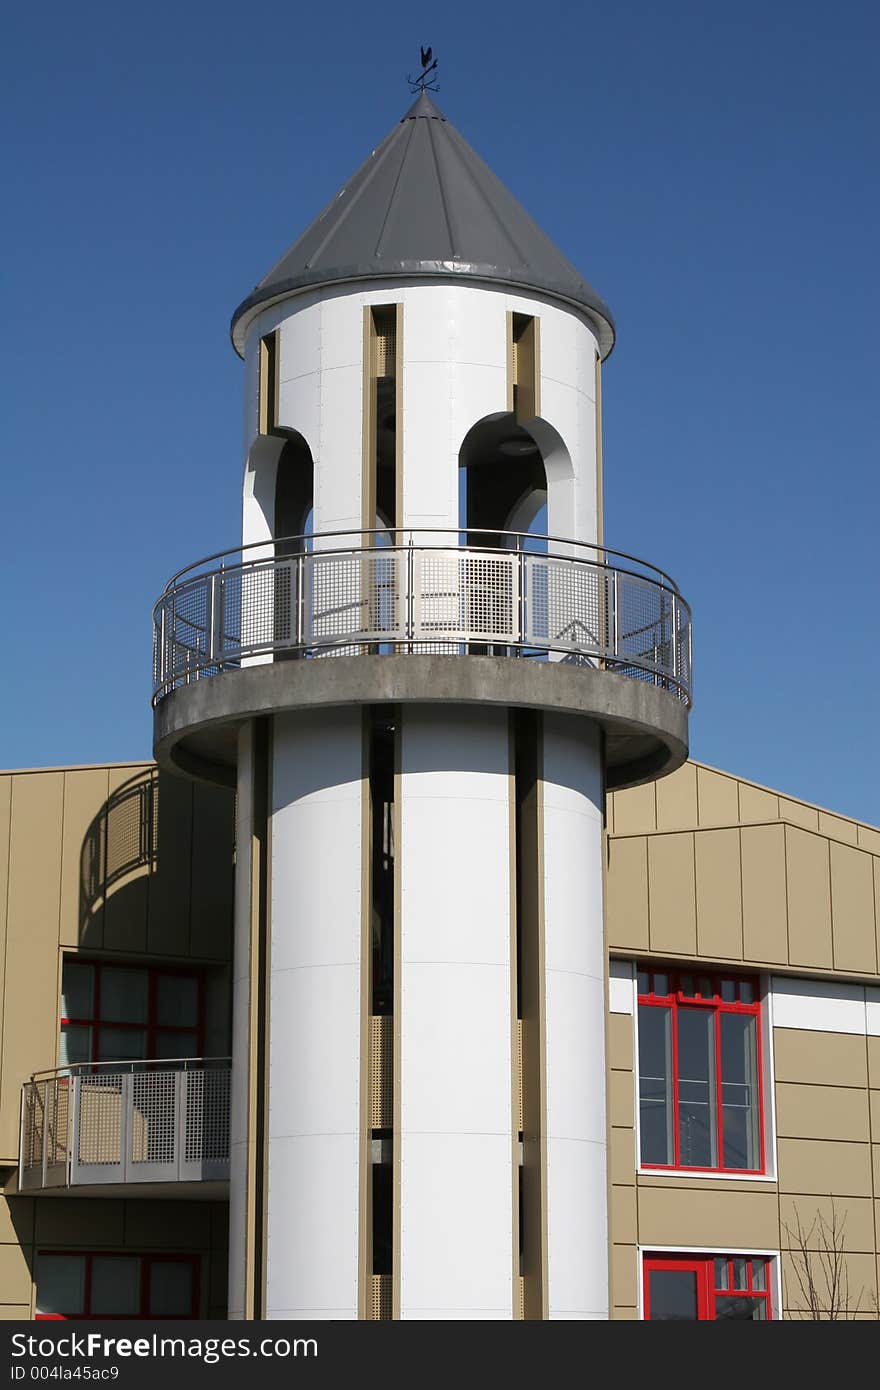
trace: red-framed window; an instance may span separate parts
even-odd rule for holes
[[[759,987],[756,977],[668,971],[651,966],[638,969],[638,1074],[640,1158],[643,1167],[755,1173],[764,1172],[762,1047]]]
[[[199,1256],[170,1253],[139,1254],[126,1252],[39,1251],[36,1263],[36,1319],[187,1319],[199,1317]]]
[[[770,1258],[761,1256],[723,1255],[673,1255],[648,1254],[644,1258],[644,1319],[649,1320],[769,1320],[772,1315],[770,1288]]]
[[[203,1055],[204,982],[201,972],[168,967],[141,967],[105,962],[84,961],[77,957],[63,961],[62,985],[60,1065],[100,1061],[189,1058]]]

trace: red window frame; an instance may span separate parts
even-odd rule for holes
[[[637,979],[647,974],[648,990],[637,989],[637,1006],[655,1006],[669,1009],[671,1013],[673,1163],[667,1165],[640,1161],[641,1168],[661,1171],[684,1170],[691,1172],[725,1172],[743,1175],[762,1175],[765,1171],[765,1148],[763,1044],[759,980],[754,976],[695,971],[676,971],[638,964]],[[718,1118],[718,1165],[707,1167],[682,1163],[680,1151],[678,1036],[678,1014],[681,1007],[714,1011],[715,1111]],[[720,1019],[724,1012],[752,1016],[756,1021],[756,1054],[759,1163],[754,1169],[725,1167],[722,1117],[722,1064]],[[657,976],[665,977],[669,987],[665,993],[655,993]],[[736,997],[732,1000],[722,998],[726,986]],[[751,1002],[743,1002],[744,985],[751,993]],[[695,986],[689,991],[683,987],[689,981]],[[703,992],[699,987],[709,983],[709,992]]]
[[[100,1060],[99,1036],[101,1028],[146,1033],[146,1056],[143,1060],[155,1060],[157,1056],[157,1036],[164,1033],[187,1033],[195,1036],[196,1042],[195,1058],[204,1056],[205,1006],[204,972],[196,969],[179,968],[175,966],[145,966],[123,961],[99,960],[74,956],[65,956],[62,963],[62,973],[65,965],[87,966],[95,970],[92,1003],[92,1017],[60,1016],[60,1025],[82,1026],[90,1029],[91,1046],[89,1062],[96,1063]],[[147,975],[147,1020],[142,1022],[101,1020],[101,974],[104,969],[131,970]],[[197,1022],[195,1026],[158,1024],[157,1020],[158,1008],[158,981],[160,977],[191,978],[196,980],[198,989]]]
[[[35,1313],[35,1320],[168,1320],[186,1320],[199,1318],[201,1259],[199,1255],[157,1251],[146,1253],[120,1249],[91,1251],[60,1249],[38,1250],[38,1258],[76,1257],[85,1259],[83,1313]],[[92,1267],[95,1258],[139,1259],[140,1265],[139,1280],[140,1304],[138,1313],[109,1314],[91,1311]],[[149,1309],[150,1285],[150,1271],[153,1263],[187,1263],[192,1271],[190,1312],[183,1314],[153,1314]]]
[[[772,1318],[773,1307],[770,1287],[772,1256],[732,1255],[721,1252],[698,1255],[672,1255],[648,1254],[643,1257],[643,1320],[650,1320],[650,1273],[656,1271],[693,1272],[696,1276],[697,1306],[697,1320],[716,1320],[716,1296],[765,1300],[767,1321]],[[736,1258],[746,1261],[747,1287],[734,1290],[733,1262]],[[715,1261],[723,1258],[727,1263],[726,1287],[716,1287]],[[754,1287],[754,1265],[757,1260],[764,1265],[764,1290]]]

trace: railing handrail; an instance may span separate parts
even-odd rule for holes
[[[657,576],[663,586],[680,597],[680,591],[675,580],[659,567],[632,554],[609,548],[600,543],[553,535],[472,527],[437,527],[413,525],[402,528],[351,528],[268,538],[212,553],[180,569],[167,582],[157,603],[174,590],[185,576],[196,579],[204,566],[234,555],[239,556],[251,551],[272,549],[272,554],[263,555],[257,560],[293,560],[300,554],[310,553],[315,543],[342,537],[408,537],[410,539],[381,546],[357,545],[321,550],[320,554],[331,554],[343,550],[400,550],[414,544],[413,537],[427,535],[500,537],[518,542],[516,549],[523,549],[523,543],[539,541],[592,552],[588,562],[616,570],[621,567],[610,563],[608,557],[638,565],[651,574],[640,577]],[[496,545],[478,545],[465,548],[511,553],[508,547]],[[276,548],[301,543],[299,549],[280,556]],[[556,558],[577,559],[577,556],[565,555]],[[234,568],[247,563],[241,560]],[[595,554],[606,558],[596,560]],[[221,569],[230,568],[221,564]]]
[[[35,1071],[23,1085],[27,1085],[43,1080],[91,1074],[96,1068],[103,1068],[126,1074],[138,1067],[182,1071],[203,1067],[207,1064],[226,1064],[231,1066],[231,1056],[210,1056],[195,1058],[167,1058],[131,1059],[120,1061],[102,1061],[75,1063],[50,1069]]]

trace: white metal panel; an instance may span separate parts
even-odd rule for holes
[[[404,1132],[402,1166],[403,1198],[401,1206],[401,1319],[512,1318],[513,1296],[511,1207],[512,1203],[512,1150],[510,1134]]]
[[[866,990],[866,1024],[868,1036],[880,1036],[880,988],[868,986]]]
[[[347,1316],[356,1317],[358,1284],[360,996],[362,720],[358,708],[277,717],[274,722],[271,840],[271,913],[269,1085],[269,1138],[267,1310],[277,1317],[283,1310],[348,1309]],[[339,874],[350,887],[344,898],[319,892]],[[310,962],[290,969],[290,962]]]
[[[400,795],[400,869],[401,1285],[401,1317],[457,1317],[463,1308],[476,1315],[512,1316],[512,1271],[510,870],[507,718],[502,711],[407,709],[402,717]]]
[[[360,364],[321,372],[320,383],[320,440],[316,454],[314,528],[317,532],[359,528],[361,523],[362,491],[363,418],[362,414],[363,372]]]
[[[608,1318],[608,1231],[605,1145],[552,1137],[547,1141],[547,1182],[549,1320]]]
[[[772,1005],[774,1026],[819,1031],[866,1035],[865,988],[860,985],[833,982],[829,980],[772,976]]]
[[[358,1219],[358,1166],[359,1142],[357,1134],[333,1134],[274,1138],[268,1146],[269,1212],[267,1250],[267,1314],[268,1318],[319,1316],[321,1311],[340,1319],[357,1319]]]
[[[634,993],[633,989],[634,969],[632,962],[621,960],[611,960],[609,974],[609,1009],[610,1013],[634,1014]]]
[[[249,724],[241,730],[238,740],[238,779],[235,834],[238,851],[234,887],[234,917],[230,1166],[229,1259],[228,1306],[230,1319],[244,1318],[246,1267],[246,1218],[249,1042],[251,899],[250,847],[252,832],[253,729]]]
[[[542,786],[544,806],[544,888],[547,1117],[547,1243],[549,1310],[575,1316],[607,1314],[607,1197],[606,1182],[604,940],[602,893],[602,781],[599,731],[585,720],[547,714],[544,718]]]

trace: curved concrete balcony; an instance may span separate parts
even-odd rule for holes
[[[230,1063],[228,1058],[91,1063],[35,1074],[22,1087],[19,1191],[109,1193],[135,1183],[143,1196],[150,1185],[160,1184],[162,1196],[177,1195],[167,1185],[176,1184],[190,1196],[211,1197],[224,1194],[229,1176]]]
[[[609,785],[625,785],[670,770],[686,757],[687,714],[691,703],[691,612],[673,580],[662,571],[626,555],[568,540],[525,535],[421,529],[410,532],[335,533],[270,542],[212,556],[174,576],[154,608],[154,694],[156,755],[195,774],[227,782],[234,763],[232,726],[257,714],[321,704],[457,700],[556,709],[589,715],[603,724],[612,742]]]

